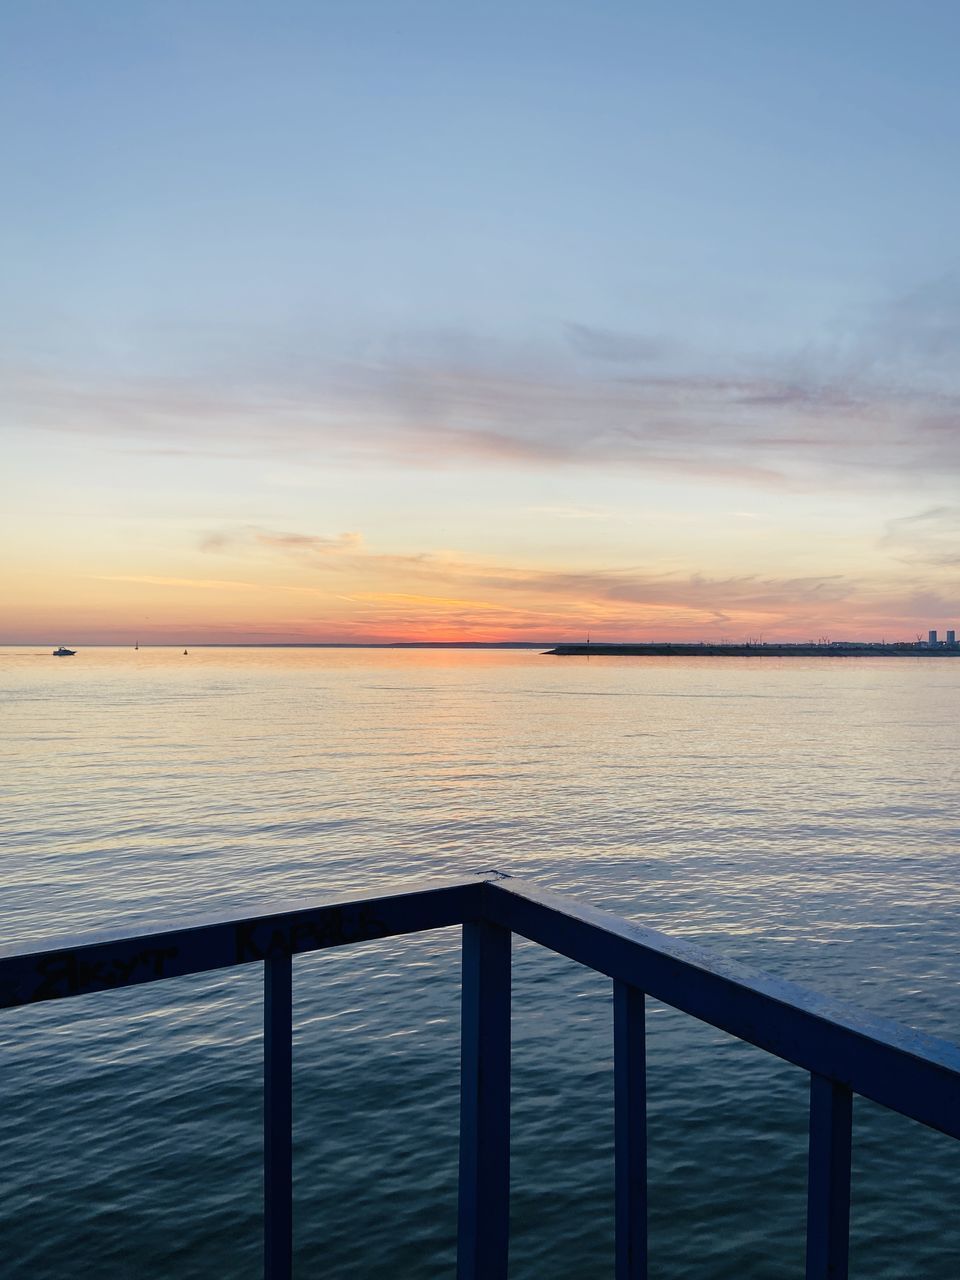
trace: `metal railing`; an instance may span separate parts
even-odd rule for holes
[[[811,1077],[806,1280],[841,1280],[847,1273],[853,1093],[861,1095],[955,1138],[960,1138],[960,1048],[941,1040],[850,1008],[589,905],[494,872],[481,876],[404,885],[382,894],[342,897],[326,902],[119,935],[100,935],[0,949],[0,1009],[65,998],[250,963],[264,964],[264,1227],[266,1280],[289,1280],[292,1272],[292,957],[306,952],[462,924],[461,1106],[458,1217],[458,1280],[505,1280],[508,1262],[511,935],[516,933],[613,979],[614,1057],[616,1280],[644,1280],[647,1275],[646,1184],[645,994],[807,1070]]]

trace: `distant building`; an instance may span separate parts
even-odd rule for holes
[[[949,646],[956,646],[956,631],[952,629],[946,631],[946,644]]]
[[[930,630],[928,634],[928,645],[932,648],[938,645],[937,630]]]

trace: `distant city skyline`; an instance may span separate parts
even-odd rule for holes
[[[913,639],[960,617],[960,194],[959,8],[882,0],[781,6],[745,2],[448,5],[441,2],[241,5],[215,0],[42,6],[14,0],[0,14],[5,143],[2,476],[0,480],[0,642],[98,643],[455,640],[707,640]]]

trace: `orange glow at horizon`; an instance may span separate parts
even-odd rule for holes
[[[946,504],[916,513],[916,496],[908,493],[878,522],[874,495],[851,492],[831,496],[729,487],[729,483],[606,469],[444,471],[344,468],[327,473],[317,467],[263,481],[252,461],[237,474],[218,461],[160,462],[148,469],[117,452],[115,483],[98,489],[99,459],[70,441],[50,458],[40,437],[23,442],[22,484],[0,517],[18,554],[0,561],[0,643],[291,642],[378,643],[403,642],[618,640],[911,640],[928,629],[954,625],[950,555],[956,519]],[[178,500],[187,473],[200,492]]]
[[[920,623],[898,608],[894,593],[861,589],[824,598],[804,580],[780,582],[753,577],[708,581],[697,575],[604,571],[595,575],[447,557],[402,558],[394,555],[352,554],[333,561],[298,563],[281,554],[242,568],[244,577],[194,576],[180,563],[167,574],[51,570],[5,575],[4,598],[18,600],[16,619],[6,613],[0,642],[75,643],[286,642],[380,643],[421,641],[440,643],[580,640],[590,634],[594,640],[741,640],[747,638],[806,640],[821,638],[913,639]],[[933,616],[928,625],[946,627],[950,617]]]

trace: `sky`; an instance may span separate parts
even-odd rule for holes
[[[0,8],[0,438],[0,642],[89,644],[313,641],[903,639],[960,622],[960,100],[956,72],[960,9],[952,0],[724,0],[492,0],[474,5],[427,0],[8,0]]]

